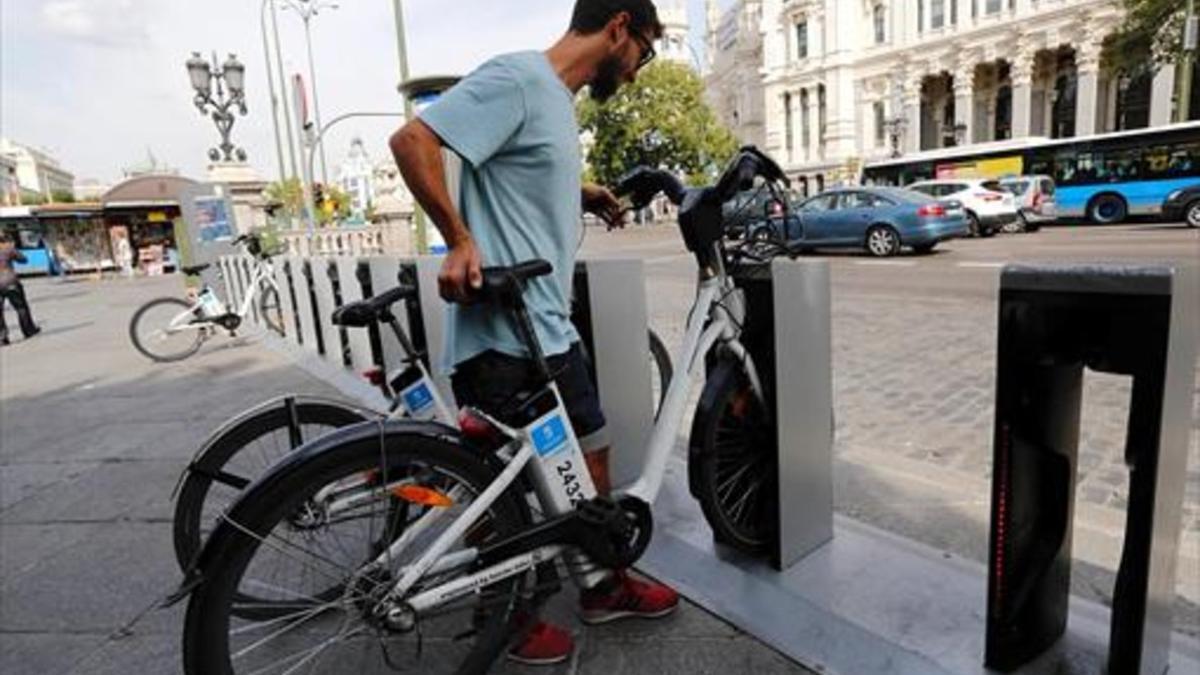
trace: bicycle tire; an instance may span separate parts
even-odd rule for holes
[[[195,339],[183,350],[167,354],[159,353],[151,349],[142,341],[139,330],[139,324],[147,313],[158,306],[171,304],[179,306],[185,311],[193,306],[182,299],[174,298],[159,298],[146,303],[137,310],[131,319],[129,327],[129,335],[136,350],[152,360],[162,363],[167,363],[185,360],[196,353],[204,341],[204,337],[199,329],[195,333]]]
[[[705,388],[700,405],[705,414],[697,414],[693,427],[689,460],[690,484],[716,539],[748,553],[757,554],[767,551],[774,540],[778,521],[778,507],[775,427],[752,392],[747,379],[739,368],[727,366],[719,369]]]
[[[322,671],[312,661],[314,649],[336,651],[336,639],[352,638],[364,631],[371,640],[378,629],[358,614],[367,612],[353,597],[338,605],[316,604],[280,630],[279,618],[267,623],[236,625],[232,607],[238,588],[260,549],[269,549],[260,542],[319,489],[345,478],[383,467],[381,456],[386,456],[386,467],[394,474],[418,469],[455,480],[477,495],[498,476],[498,470],[450,441],[427,432],[395,430],[347,437],[281,468],[237,504],[220,532],[214,534],[215,547],[203,574],[205,582],[195,589],[189,601],[184,625],[183,658],[186,675],[239,675],[260,670],[253,662],[235,671],[230,655],[250,656],[248,650],[231,647],[231,637],[252,642],[255,657],[274,658],[274,653],[258,651],[267,646],[250,631],[269,631],[268,639],[277,642],[275,649],[288,649],[287,632],[303,621],[304,635],[290,638],[299,642],[300,662],[294,654],[280,660],[285,664],[312,665],[315,672],[389,673],[396,650],[412,650],[421,659],[421,631],[389,635],[385,646],[352,652],[361,658],[374,656],[375,670],[349,663],[349,658],[333,652],[335,671]],[[522,596],[527,574],[498,581],[468,599],[487,601],[486,608],[465,607],[463,619],[470,627],[468,637],[443,642],[434,634],[435,645],[427,650],[438,664],[458,658],[455,650],[466,650],[453,672],[485,672],[507,645],[523,603]],[[489,527],[482,532],[492,541],[513,535],[532,525],[530,515],[517,490],[504,492],[487,511]],[[322,641],[312,636],[328,619],[336,637]],[[426,618],[421,630],[441,631],[443,616]],[[310,595],[284,593],[284,597],[310,599]],[[386,452],[381,451],[380,436],[386,439]],[[383,582],[368,592],[387,587]],[[289,603],[299,607],[301,599]]]
[[[260,315],[269,329],[280,336],[285,336],[285,332],[280,297],[278,291],[271,285],[264,283],[260,285],[259,305]]]
[[[205,443],[205,447],[189,466],[176,498],[173,521],[173,538],[176,557],[181,569],[187,572],[200,550],[206,534],[204,513],[206,504],[212,500],[212,489],[215,482],[240,492],[240,481],[249,482],[258,476],[242,476],[228,470],[234,458],[249,451],[250,446],[270,434],[286,429],[289,433],[289,445],[295,443],[290,439],[293,431],[299,432],[301,444],[305,439],[304,426],[339,428],[364,421],[364,415],[356,409],[328,402],[299,401],[295,403],[297,429],[293,430],[293,424],[286,400],[276,406],[264,409],[225,428]],[[296,449],[290,446],[284,452]],[[225,509],[217,508],[217,514]]]
[[[655,403],[655,410],[654,419],[658,418],[666,399],[669,384],[673,376],[673,369],[670,354],[661,339],[652,328],[648,330],[649,341],[649,347],[651,358],[656,369],[659,389],[657,399]]]

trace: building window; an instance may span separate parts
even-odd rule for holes
[[[949,23],[952,25],[957,25],[958,19],[958,0],[949,0],[950,4],[949,12],[950,16]]]
[[[808,55],[808,33],[806,21],[802,21],[796,24],[796,51],[797,59],[805,59]]]
[[[874,38],[875,44],[883,44],[886,40],[886,15],[887,9],[882,5],[875,5],[873,12]]]
[[[809,148],[811,136],[810,133],[811,119],[809,105],[810,97],[807,89],[802,89],[800,96],[801,137],[802,143],[805,148]]]
[[[924,20],[925,0],[917,0],[917,31],[922,33],[924,25]]]
[[[986,0],[986,10],[987,14],[994,14],[1000,12],[1002,4],[1002,0]]]
[[[875,147],[882,147],[886,140],[886,132],[885,109],[883,101],[878,101],[873,104],[874,134]]]
[[[945,0],[930,0],[930,28],[935,29],[942,28],[945,24]]]
[[[817,125],[818,141],[819,145],[824,145],[825,141],[825,130],[827,114],[826,105],[826,90],[824,85],[820,84],[817,89],[818,103],[818,114]]]
[[[978,13],[979,5],[978,7],[979,0],[972,0],[971,5],[971,14],[972,18],[978,18]]]
[[[783,99],[785,111],[785,146],[790,160],[793,151],[794,139],[792,96],[790,93],[785,93]]]

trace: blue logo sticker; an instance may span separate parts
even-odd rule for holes
[[[428,386],[423,382],[406,391],[403,395],[405,404],[409,411],[414,414],[428,408],[433,402],[433,396]]]
[[[566,428],[561,415],[555,415],[532,429],[531,436],[535,449],[540,457],[548,457],[566,448],[567,444],[567,435]]]

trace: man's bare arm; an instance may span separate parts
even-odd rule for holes
[[[431,128],[419,119],[413,119],[392,135],[389,144],[396,162],[406,183],[420,207],[429,215],[450,249],[439,277],[439,290],[445,300],[462,302],[470,299],[471,289],[480,287],[482,281],[480,256],[466,224],[451,199],[445,180],[441,141]]]

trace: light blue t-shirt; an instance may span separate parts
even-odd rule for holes
[[[481,253],[484,266],[508,266],[540,257],[553,265],[554,274],[531,281],[524,297],[545,355],[564,354],[579,337],[570,320],[571,285],[581,224],[581,184],[582,158],[573,97],[542,52],[523,52],[495,57],[457,84],[419,116],[451,148],[464,159],[460,199],[461,212]],[[529,356],[508,313],[489,305],[450,305],[447,316],[445,368],[449,368],[490,349],[518,357]]]

